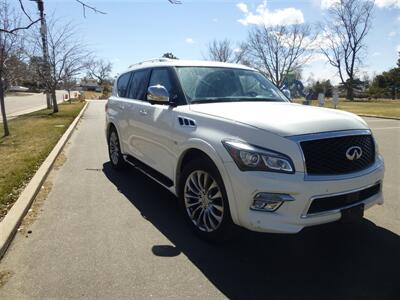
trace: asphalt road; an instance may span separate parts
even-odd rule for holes
[[[13,117],[46,108],[46,96],[42,92],[37,94],[33,94],[28,96],[9,96],[5,98],[6,114],[9,117]],[[67,93],[66,91],[60,90],[56,91],[57,101],[59,103],[63,101],[63,94]],[[0,114],[0,122],[2,122],[2,118]]]
[[[66,161],[63,166],[51,173],[50,178],[53,188],[38,213],[37,220],[23,230],[32,230],[31,234],[18,234],[0,264],[4,284],[0,291],[0,299],[45,299],[49,298],[124,299],[160,298],[167,299],[193,298],[204,299],[230,298],[265,299],[398,299],[400,292],[400,189],[399,185],[400,153],[400,121],[367,119],[379,142],[387,164],[387,176],[384,186],[386,205],[375,207],[367,211],[365,220],[358,224],[348,225],[337,223],[305,229],[298,235],[261,234],[244,231],[233,242],[217,246],[199,240],[189,231],[180,215],[175,198],[167,191],[137,171],[130,169],[120,173],[113,171],[108,161],[104,132],[104,102],[91,102],[83,118],[65,151]]]

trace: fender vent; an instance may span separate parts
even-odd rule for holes
[[[192,128],[196,127],[196,122],[194,120],[184,117],[180,117],[182,116],[178,117],[178,121],[180,125],[180,126],[185,127],[194,127]]]

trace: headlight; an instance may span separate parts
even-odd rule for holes
[[[221,141],[237,165],[240,170],[245,171],[265,171],[285,173],[289,173],[291,174],[295,172],[293,164],[290,158],[283,154],[273,151],[256,147],[240,141],[228,140]]]

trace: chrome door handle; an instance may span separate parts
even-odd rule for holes
[[[141,109],[140,111],[139,109],[139,113],[143,115],[147,115],[148,114],[146,110],[145,109]]]

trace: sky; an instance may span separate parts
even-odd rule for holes
[[[207,53],[207,44],[214,39],[222,40],[226,38],[238,43],[247,39],[248,31],[252,26],[300,23],[314,25],[323,20],[329,6],[337,0],[270,0],[266,1],[254,0],[250,1],[240,0],[236,1],[224,0],[220,1],[202,0],[181,0],[181,5],[172,5],[166,0],[137,1],[133,0],[83,0],[88,4],[106,13],[105,15],[87,11],[84,19],[82,8],[75,0],[45,0],[45,8],[48,15],[52,14],[62,22],[72,21],[79,29],[81,39],[101,58],[107,59],[113,63],[113,76],[123,71],[131,64],[147,59],[159,57],[167,51],[182,59],[204,59]],[[372,29],[367,37],[367,51],[362,60],[361,73],[367,73],[371,76],[394,67],[398,57],[397,51],[400,51],[400,0],[376,0]],[[317,79],[329,79],[337,84],[338,80],[335,72],[321,55],[316,55],[303,69],[303,81],[311,76]],[[35,8],[35,4],[26,0],[26,4],[32,12]]]

